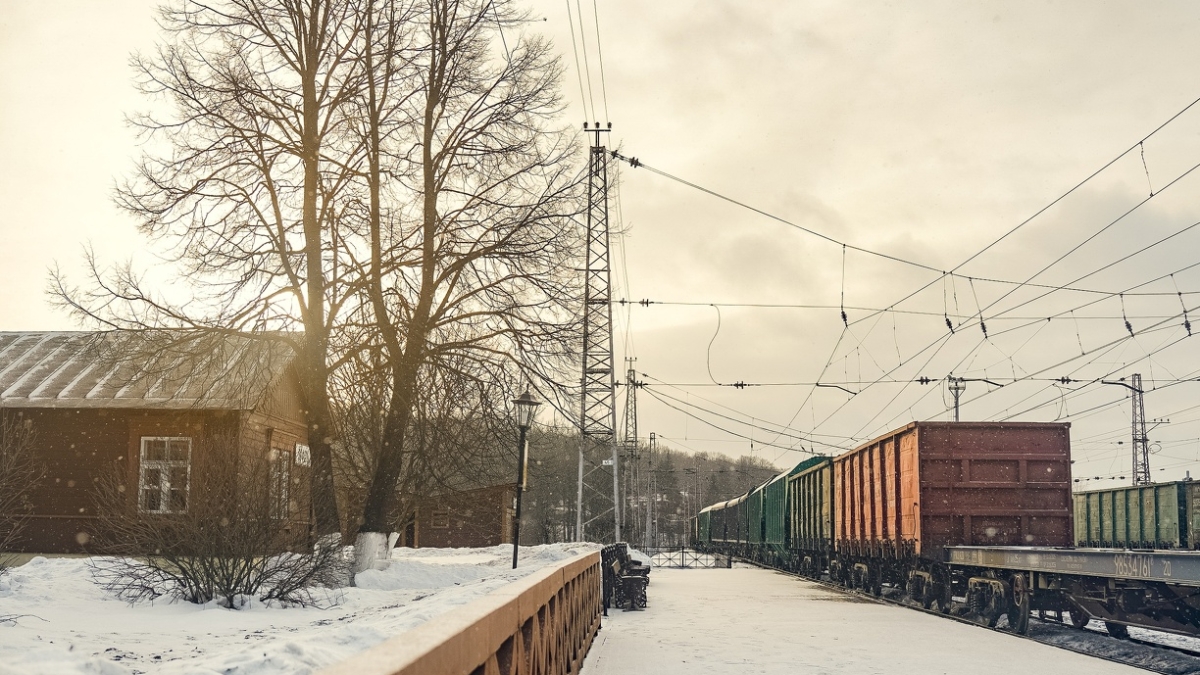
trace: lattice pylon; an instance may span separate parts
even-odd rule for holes
[[[620,540],[619,466],[616,440],[615,385],[611,302],[610,241],[608,203],[607,151],[600,141],[600,134],[609,131],[598,126],[590,130],[585,122],[585,131],[596,135],[589,154],[584,313],[582,364],[579,468],[576,517],[576,539],[583,540],[584,517],[585,458],[587,447],[593,444],[606,446],[611,452],[614,529],[615,542]]]
[[[1132,376],[1132,417],[1133,485],[1147,485],[1153,483],[1150,474],[1148,439],[1146,425],[1141,374],[1135,372]]]
[[[623,447],[624,447],[623,497],[622,501],[626,506],[624,525],[627,537],[632,541],[640,541],[637,536],[641,528],[639,514],[642,505],[644,488],[641,477],[640,449],[638,443],[637,398],[637,391],[639,384],[636,380],[636,371],[633,366],[636,358],[626,357],[626,380]]]

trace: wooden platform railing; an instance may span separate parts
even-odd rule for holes
[[[577,675],[600,624],[602,606],[600,553],[582,554],[535,573],[380,644],[348,660],[320,672],[322,675]]]

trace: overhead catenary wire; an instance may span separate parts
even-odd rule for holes
[[[966,264],[975,259],[980,255],[981,255],[997,243],[1010,235],[1024,225],[1024,224],[1033,219],[1040,214],[1035,214],[1021,224],[1013,228],[1007,233],[978,252],[963,262],[956,270],[961,268],[961,266]],[[1099,169],[1090,176],[1066,193],[1042,209],[1043,211],[1049,208],[1066,196],[1077,189],[1100,173],[1109,166],[1121,158],[1125,153],[1113,159],[1110,163]],[[1027,283],[1019,282],[1008,282],[1019,287],[1025,286],[1042,288],[1041,287],[1051,288],[1057,291],[1076,290],[1076,289],[1070,289],[1065,286],[1054,286],[1043,284],[1035,284],[1031,282]],[[1172,119],[1165,122],[1157,129],[1145,138],[1148,138],[1156,133],[1161,128],[1166,126],[1171,121],[1193,106],[1196,102],[1200,102],[1200,99],[1198,99],[1191,104],[1189,104],[1186,108],[1175,115]],[[1122,295],[1104,291],[1098,290],[1093,291],[1093,289],[1078,289],[1096,293],[1108,297],[1113,297],[1113,295],[1117,295],[1118,299],[1124,298]],[[989,322],[996,320],[996,317],[990,316],[985,317],[983,312],[982,311],[977,315],[972,316],[979,316],[979,324],[981,328],[985,318]],[[1081,320],[1093,319],[1096,320],[1106,320],[1113,317],[1106,315],[1103,317],[1077,317]],[[838,346],[835,347],[832,353],[831,351],[830,359],[828,359],[826,368],[828,368],[828,363],[832,362],[838,352]],[[1077,319],[1073,314],[1074,310],[1069,310],[1058,314],[1065,315],[1070,317],[1073,322]],[[1052,378],[1024,378],[1024,380],[1033,382],[1048,381]],[[1077,330],[1076,335],[1080,345],[1080,351],[1086,353],[1090,351],[1093,352],[1096,350],[1084,350],[1081,339]],[[1023,321],[1025,317],[1019,317],[1011,314],[1006,317],[1009,320],[1019,320]],[[1134,316],[1134,321],[1143,318],[1148,319],[1152,317],[1155,319],[1159,318],[1159,315],[1148,315],[1145,317],[1140,317]],[[888,311],[889,308],[866,308],[865,311]],[[814,387],[821,382],[812,382],[810,383],[796,383],[800,385]],[[845,311],[846,308],[843,300],[839,306],[832,308],[841,311]],[[1187,305],[1182,301],[1182,297],[1180,294],[1181,306],[1186,315],[1187,310]],[[886,379],[871,381],[872,384],[883,383],[890,381],[891,380]],[[1047,317],[1029,317],[1030,322],[1036,319],[1045,321]],[[1130,335],[1122,339],[1131,339],[1135,337],[1135,332],[1130,329]],[[897,309],[892,309],[894,318],[898,313],[905,313]],[[847,337],[844,331],[842,335],[838,340],[839,344],[843,341],[843,338]],[[1088,240],[1083,241],[1074,250],[1078,250],[1079,246],[1087,245],[1086,244]],[[904,380],[901,378],[896,378],[895,381],[904,381],[910,383],[912,382],[909,380]],[[902,358],[898,354],[898,360],[903,364],[906,360]],[[717,303],[709,303],[695,303],[713,306]],[[950,314],[948,311],[944,313],[945,318],[949,318]],[[956,312],[956,319],[962,318],[965,322],[967,317],[959,317]],[[732,303],[724,303],[720,306],[732,306]],[[925,268],[935,272],[933,267],[925,266]],[[843,328],[848,327],[849,323],[847,320],[844,324]],[[831,238],[825,237],[827,239],[836,243],[840,243],[842,242],[837,242]],[[1183,319],[1186,324],[1189,320],[1185,315]],[[945,279],[946,273],[943,273],[939,278]],[[1156,293],[1153,295],[1166,295],[1169,293]],[[721,198],[738,203],[734,200],[723,197]],[[1017,354],[1014,351],[1010,356],[1010,360],[1012,360],[1012,355]],[[895,308],[898,303],[893,303],[892,308]],[[1177,296],[1178,292],[1168,294]],[[996,304],[994,303],[988,305],[988,307],[992,307]],[[875,252],[863,251],[869,253],[873,254]],[[1141,330],[1136,333],[1141,335]],[[908,360],[909,361],[913,360],[911,356]],[[994,331],[994,335],[1000,333]],[[1028,340],[1022,344],[1028,344]],[[853,346],[853,342],[850,342],[851,346]],[[1099,234],[1098,232],[1097,235],[1093,235],[1093,238]],[[795,225],[791,223],[787,223],[790,225]],[[850,248],[855,248],[850,246],[846,246]],[[1128,319],[1129,315],[1124,317]],[[913,261],[905,261],[910,263]],[[1017,381],[1015,377],[1013,381]],[[979,307],[978,302],[976,307]],[[1018,329],[1024,327],[1017,327]],[[763,215],[769,215],[768,213]],[[1072,252],[1068,252],[1069,255]],[[887,257],[885,253],[884,257]],[[915,314],[917,312],[911,312]],[[859,320],[863,320],[861,317]],[[1014,365],[1016,365],[1014,360]],[[751,209],[754,210],[758,209]]]
[[[751,440],[751,436],[733,431],[695,414],[668,401],[663,400],[657,396],[653,392],[649,392],[652,398],[658,400],[660,404],[677,411],[688,417],[728,435],[744,439],[745,440]],[[814,455],[820,455],[815,450],[803,449],[797,450],[793,447],[779,445],[772,442],[767,442],[759,440],[757,442],[761,445],[787,450],[796,451]],[[817,443],[823,445],[830,445],[824,443],[809,441],[809,443]]]
[[[855,251],[941,274],[942,270],[926,264],[858,246],[844,242],[738,200],[646,164],[639,159],[622,155],[619,151],[613,150],[610,154],[615,158],[625,162],[634,168],[644,168],[649,171],[719,199],[735,205],[823,240]]]
[[[564,0],[566,5],[569,27],[570,25],[571,36],[575,65],[581,96],[581,104],[584,108],[585,115],[595,120],[594,104],[590,115],[588,113],[587,107],[589,100],[584,85],[585,74],[580,65],[579,52],[576,40],[575,25],[571,8],[571,0]]]
[[[649,394],[664,403],[661,399],[665,398],[679,405],[685,406],[690,409],[698,410],[718,418],[756,430],[772,433],[807,442],[816,442],[833,447],[845,447],[813,440],[809,435],[798,433],[790,433],[791,429],[772,429],[757,423],[757,419],[752,417],[750,422],[717,412],[683,399],[678,398],[652,388],[645,388]],[[781,425],[772,424],[771,426],[780,427]],[[699,419],[694,413],[692,418]],[[844,440],[853,440],[846,437]]]
[[[669,178],[688,185],[694,188],[717,197],[748,209],[802,230],[814,235],[832,242],[840,244],[844,243],[822,234],[814,232],[811,230],[790,222],[761,210],[750,206],[738,201],[715,192],[678,178],[656,168],[647,166],[647,169]],[[1009,236],[1022,227],[1038,215],[1059,201],[1067,195],[1073,192],[1100,173],[1126,153],[1124,153],[1115,158],[1082,181],[1066,193],[1065,193],[1029,218],[1019,224],[997,240],[985,247],[980,251],[970,257],[954,269],[960,269],[961,266],[975,259],[984,252],[989,249],[1001,240]],[[1196,101],[1200,101],[1200,99],[1198,99],[1178,113],[1169,120],[1161,125],[1145,137],[1148,138],[1156,133],[1192,106]],[[851,248],[890,259],[897,260],[901,260],[887,254],[879,254],[876,252],[863,249],[846,244],[846,248]],[[622,157],[617,153],[618,158],[623,159],[627,162],[636,167],[641,166],[646,166],[639,161],[635,159]],[[979,317],[979,322],[980,328],[986,331],[984,320],[984,313],[980,310]],[[1013,285],[1017,288],[1028,285],[1032,285],[1032,280],[1028,279],[1023,282],[1017,282]],[[832,362],[834,356],[837,352],[838,346],[836,344],[830,356],[827,360],[827,365]],[[918,262],[914,264],[919,267],[923,267],[931,271],[938,271],[932,267]],[[805,401],[797,411],[797,413],[806,405],[811,396],[810,390],[810,396],[806,397]],[[894,307],[905,299],[903,299],[890,306]],[[1057,290],[1064,287],[1058,286],[1053,288]],[[869,317],[864,317],[857,320],[860,321],[864,320]],[[911,264],[915,261],[902,261]],[[848,322],[844,322],[844,329],[848,324]],[[905,297],[912,297],[916,292]],[[989,307],[994,306],[995,302],[989,305]],[[838,311],[843,311],[841,306]],[[903,359],[899,359],[903,365]],[[841,339],[838,340],[840,345]],[[977,302],[977,307],[980,305]],[[1079,248],[1077,246],[1075,250]]]
[[[599,15],[597,5],[597,0],[592,0],[595,28],[600,77],[602,100],[606,122],[610,120],[607,101],[607,93],[605,72],[601,36]]]
[[[595,105],[588,56],[586,33],[582,9],[580,5],[580,0],[575,0],[577,13],[580,27],[580,41],[583,53],[584,73],[587,84],[588,98],[592,112],[593,120],[595,120]]]

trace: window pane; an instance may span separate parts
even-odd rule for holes
[[[183,438],[179,439],[172,439],[170,442],[170,458],[174,461],[188,461],[190,443],[188,439]]]
[[[170,510],[172,512],[182,512],[186,511],[187,505],[187,492],[183,489],[170,489],[170,496],[171,501]]]
[[[147,489],[159,490],[161,483],[161,473],[159,469],[155,467],[143,467],[142,476],[142,488]]]
[[[166,441],[158,439],[143,439],[143,458],[152,461],[160,461],[166,459]]]
[[[173,489],[179,489],[186,490],[188,483],[188,471],[186,466],[172,466],[170,473],[170,487]]]
[[[159,511],[161,506],[161,492],[156,486],[155,488],[142,490],[142,506],[145,511]]]

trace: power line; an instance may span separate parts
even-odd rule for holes
[[[815,455],[820,455],[814,450],[805,449],[802,447],[798,450],[794,447],[779,445],[772,442],[761,441],[740,433],[730,430],[660,398],[658,394],[648,389],[648,393],[662,404],[723,433],[746,440],[752,440],[760,445],[776,448],[787,451],[795,451]],[[818,444],[837,449],[847,449],[809,439],[809,444]]]
[[[570,0],[565,0],[570,28],[576,71],[580,89],[581,97],[581,103],[584,107],[584,114],[595,119],[594,108],[593,106],[592,114],[588,115],[587,106],[589,100],[584,88],[584,73],[580,66],[579,53],[575,33],[575,24],[572,13],[570,4]]]
[[[849,249],[930,271],[943,274],[942,270],[928,265],[846,243],[763,210],[645,164],[637,158],[625,157],[614,149],[611,153],[615,159],[627,162],[632,168],[644,168],[659,175],[750,211],[794,228],[821,239]]]
[[[1016,232],[1036,219],[1112,166],[1142,144],[1148,140],[1200,102],[1200,98],[1196,98],[1141,139],[1094,171],[1081,181],[1064,192],[1027,218],[999,237],[951,269],[948,274],[952,275]],[[914,297],[934,284],[937,280],[932,280],[888,306],[894,307]]]
[[[588,59],[588,54],[583,15],[579,0],[576,0],[576,9],[579,17],[580,33],[580,42],[582,47],[584,64],[584,71],[587,83],[588,96],[593,114],[593,120],[595,120],[595,108],[592,83],[590,77],[590,67]]]
[[[657,399],[666,404],[660,397],[666,398],[677,403],[753,429],[788,437],[800,441],[817,442],[828,447],[849,449],[843,446],[816,441],[809,435],[794,429],[773,423],[769,423],[779,429],[771,429],[755,423],[738,419],[677,398],[663,392],[646,388],[649,393]],[[846,437],[836,437],[841,439],[853,441],[854,439]],[[757,443],[757,439],[750,438]],[[758,418],[750,418],[754,421]],[[751,416],[740,413],[747,417]],[[822,435],[826,437],[832,436]]]
[[[607,104],[607,100],[606,83],[602,47],[600,33],[600,24],[598,16],[597,1],[592,0],[593,8],[597,46],[602,94],[602,100],[605,113],[605,122],[610,121]]]
[[[957,313],[949,314],[945,312],[854,306],[780,303],[682,301],[662,301],[646,299],[636,301],[623,299],[612,301],[623,307],[640,306],[646,308],[657,306],[733,308],[752,309],[789,309],[835,311],[840,309],[878,313],[890,313],[902,315],[940,317],[946,317],[965,321],[979,317],[977,312],[967,315]],[[1168,297],[1200,295],[1200,291],[1172,292],[1161,292],[1134,294],[1109,291],[1084,290],[1088,293],[1103,294],[1106,299],[1120,295],[1131,297]],[[1087,315],[1075,317],[1084,320],[1113,320],[1127,318],[1140,319],[1154,319],[1171,318],[1179,315],[1137,315],[1130,317],[1110,315]],[[1057,315],[1023,316],[998,315],[989,317],[987,320],[1040,321],[1059,316],[1063,313]],[[1063,288],[1060,290],[1083,290]]]

